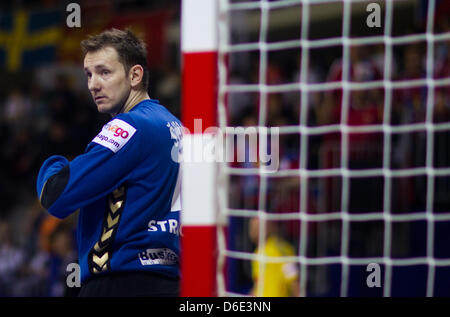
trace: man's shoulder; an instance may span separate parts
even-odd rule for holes
[[[158,103],[151,100],[146,100],[141,103],[134,109],[129,112],[120,114],[115,118],[123,120],[133,125],[137,128],[149,129],[163,127],[167,126],[167,122],[175,121],[180,123],[179,119],[172,115],[165,107]]]

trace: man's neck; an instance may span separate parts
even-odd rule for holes
[[[125,104],[121,110],[120,113],[125,113],[129,112],[132,108],[142,101],[150,98],[147,92],[139,90],[140,91],[131,91],[131,92]]]

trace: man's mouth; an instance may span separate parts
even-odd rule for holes
[[[106,97],[104,96],[98,96],[94,98],[95,102],[98,102],[106,99]]]

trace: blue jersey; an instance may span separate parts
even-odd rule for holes
[[[51,214],[59,218],[63,218],[80,209],[77,231],[78,250],[82,282],[94,275],[122,271],[149,271],[173,277],[179,276],[179,215],[181,208],[179,166],[177,156],[181,146],[181,122],[155,100],[143,100],[128,112],[119,114],[106,124],[99,133],[88,145],[84,153],[69,162],[65,157],[56,155],[49,158],[44,162],[38,174],[37,191],[42,205]]]

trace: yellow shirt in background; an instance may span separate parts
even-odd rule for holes
[[[297,294],[293,294],[292,286],[293,282],[297,280],[298,276],[298,271],[296,263],[288,262],[266,262],[262,264],[264,268],[264,277],[261,285],[258,286],[260,265],[259,261],[252,261],[252,274],[255,285],[254,290],[254,295],[260,297],[285,297],[299,295]],[[294,248],[287,242],[275,236],[269,236],[263,248],[263,255],[271,257],[295,256]],[[259,248],[256,248],[255,254],[259,254]]]

